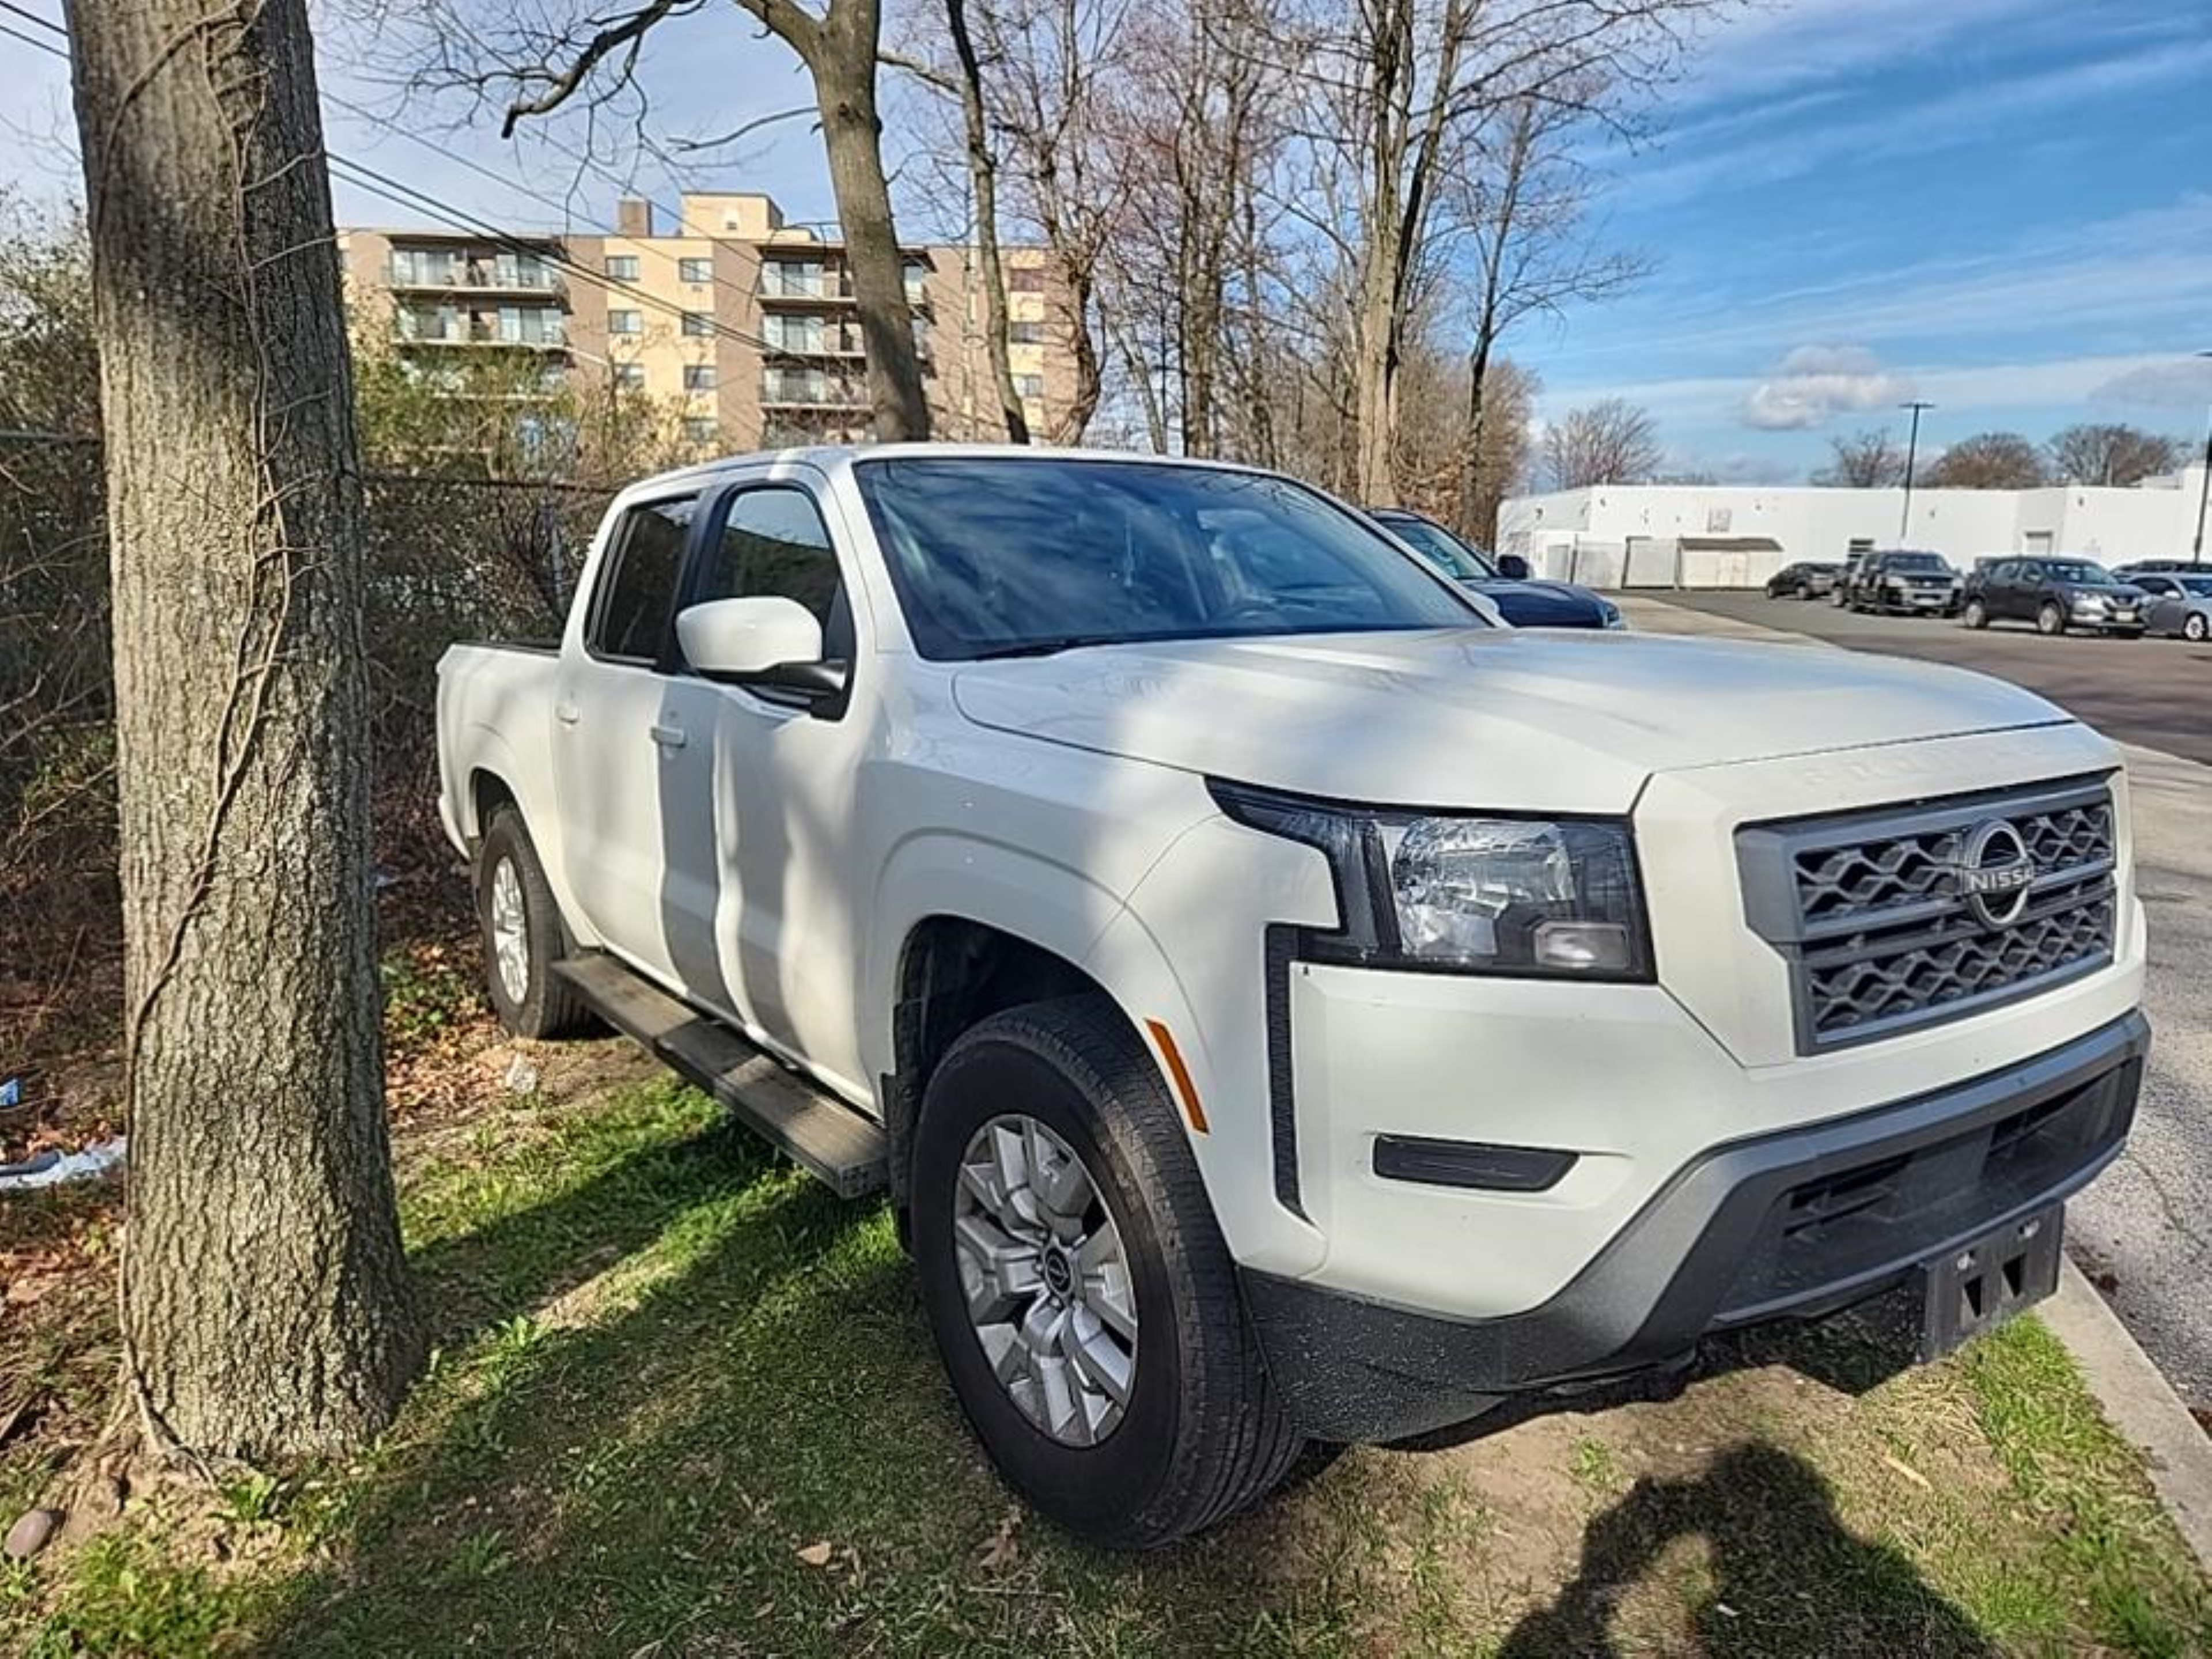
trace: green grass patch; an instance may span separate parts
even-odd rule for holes
[[[694,1091],[659,1081],[580,1102],[532,1101],[405,1163],[404,1222],[438,1342],[434,1363],[398,1425],[356,1466],[235,1483],[194,1515],[144,1509],[87,1553],[0,1574],[0,1650],[40,1654],[563,1655],[1376,1655],[2191,1653],[2212,1650],[2203,1582],[2054,1343],[2025,1325],[1948,1365],[1885,1380],[1869,1339],[1842,1328],[1789,1337],[1760,1369],[1698,1381],[1681,1400],[1535,1423],[1446,1451],[1349,1453],[1218,1536],[1157,1558],[1108,1557],[1073,1543],[1014,1504],[967,1435],[943,1382],[887,1209],[842,1205],[734,1130]]]

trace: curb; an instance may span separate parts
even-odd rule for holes
[[[2154,1487],[2184,1538],[2209,1571],[2212,1570],[2212,1443],[2168,1382],[2070,1258],[2063,1266],[2058,1291],[2034,1311],[2073,1357],[2085,1382],[2115,1428],[2141,1454]]]

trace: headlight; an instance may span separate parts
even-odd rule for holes
[[[1345,806],[1211,780],[1209,787],[1222,811],[1239,823],[1316,847],[1330,862],[1341,920],[1339,932],[1311,940],[1314,956],[1364,965],[1532,976],[1644,981],[1652,976],[1652,957],[1631,830],[1626,820],[1429,814]]]
[[[1627,629],[1629,625],[1618,606],[1608,601],[1600,599],[1599,605],[1602,629],[1620,630]]]

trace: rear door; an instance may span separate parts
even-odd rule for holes
[[[582,648],[564,650],[556,690],[553,733],[554,773],[562,824],[565,872],[585,920],[616,952],[664,980],[672,977],[667,912],[664,903],[664,820],[683,808],[663,799],[672,782],[662,766],[670,736],[660,717],[672,649],[672,620],[698,498],[689,493],[632,506],[612,529],[583,624]]]

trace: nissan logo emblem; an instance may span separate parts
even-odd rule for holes
[[[1972,915],[1988,928],[2002,928],[2016,924],[2027,908],[2033,884],[2039,872],[2017,829],[2008,821],[1995,818],[1975,826],[1963,836],[1954,869],[1956,889]]]

